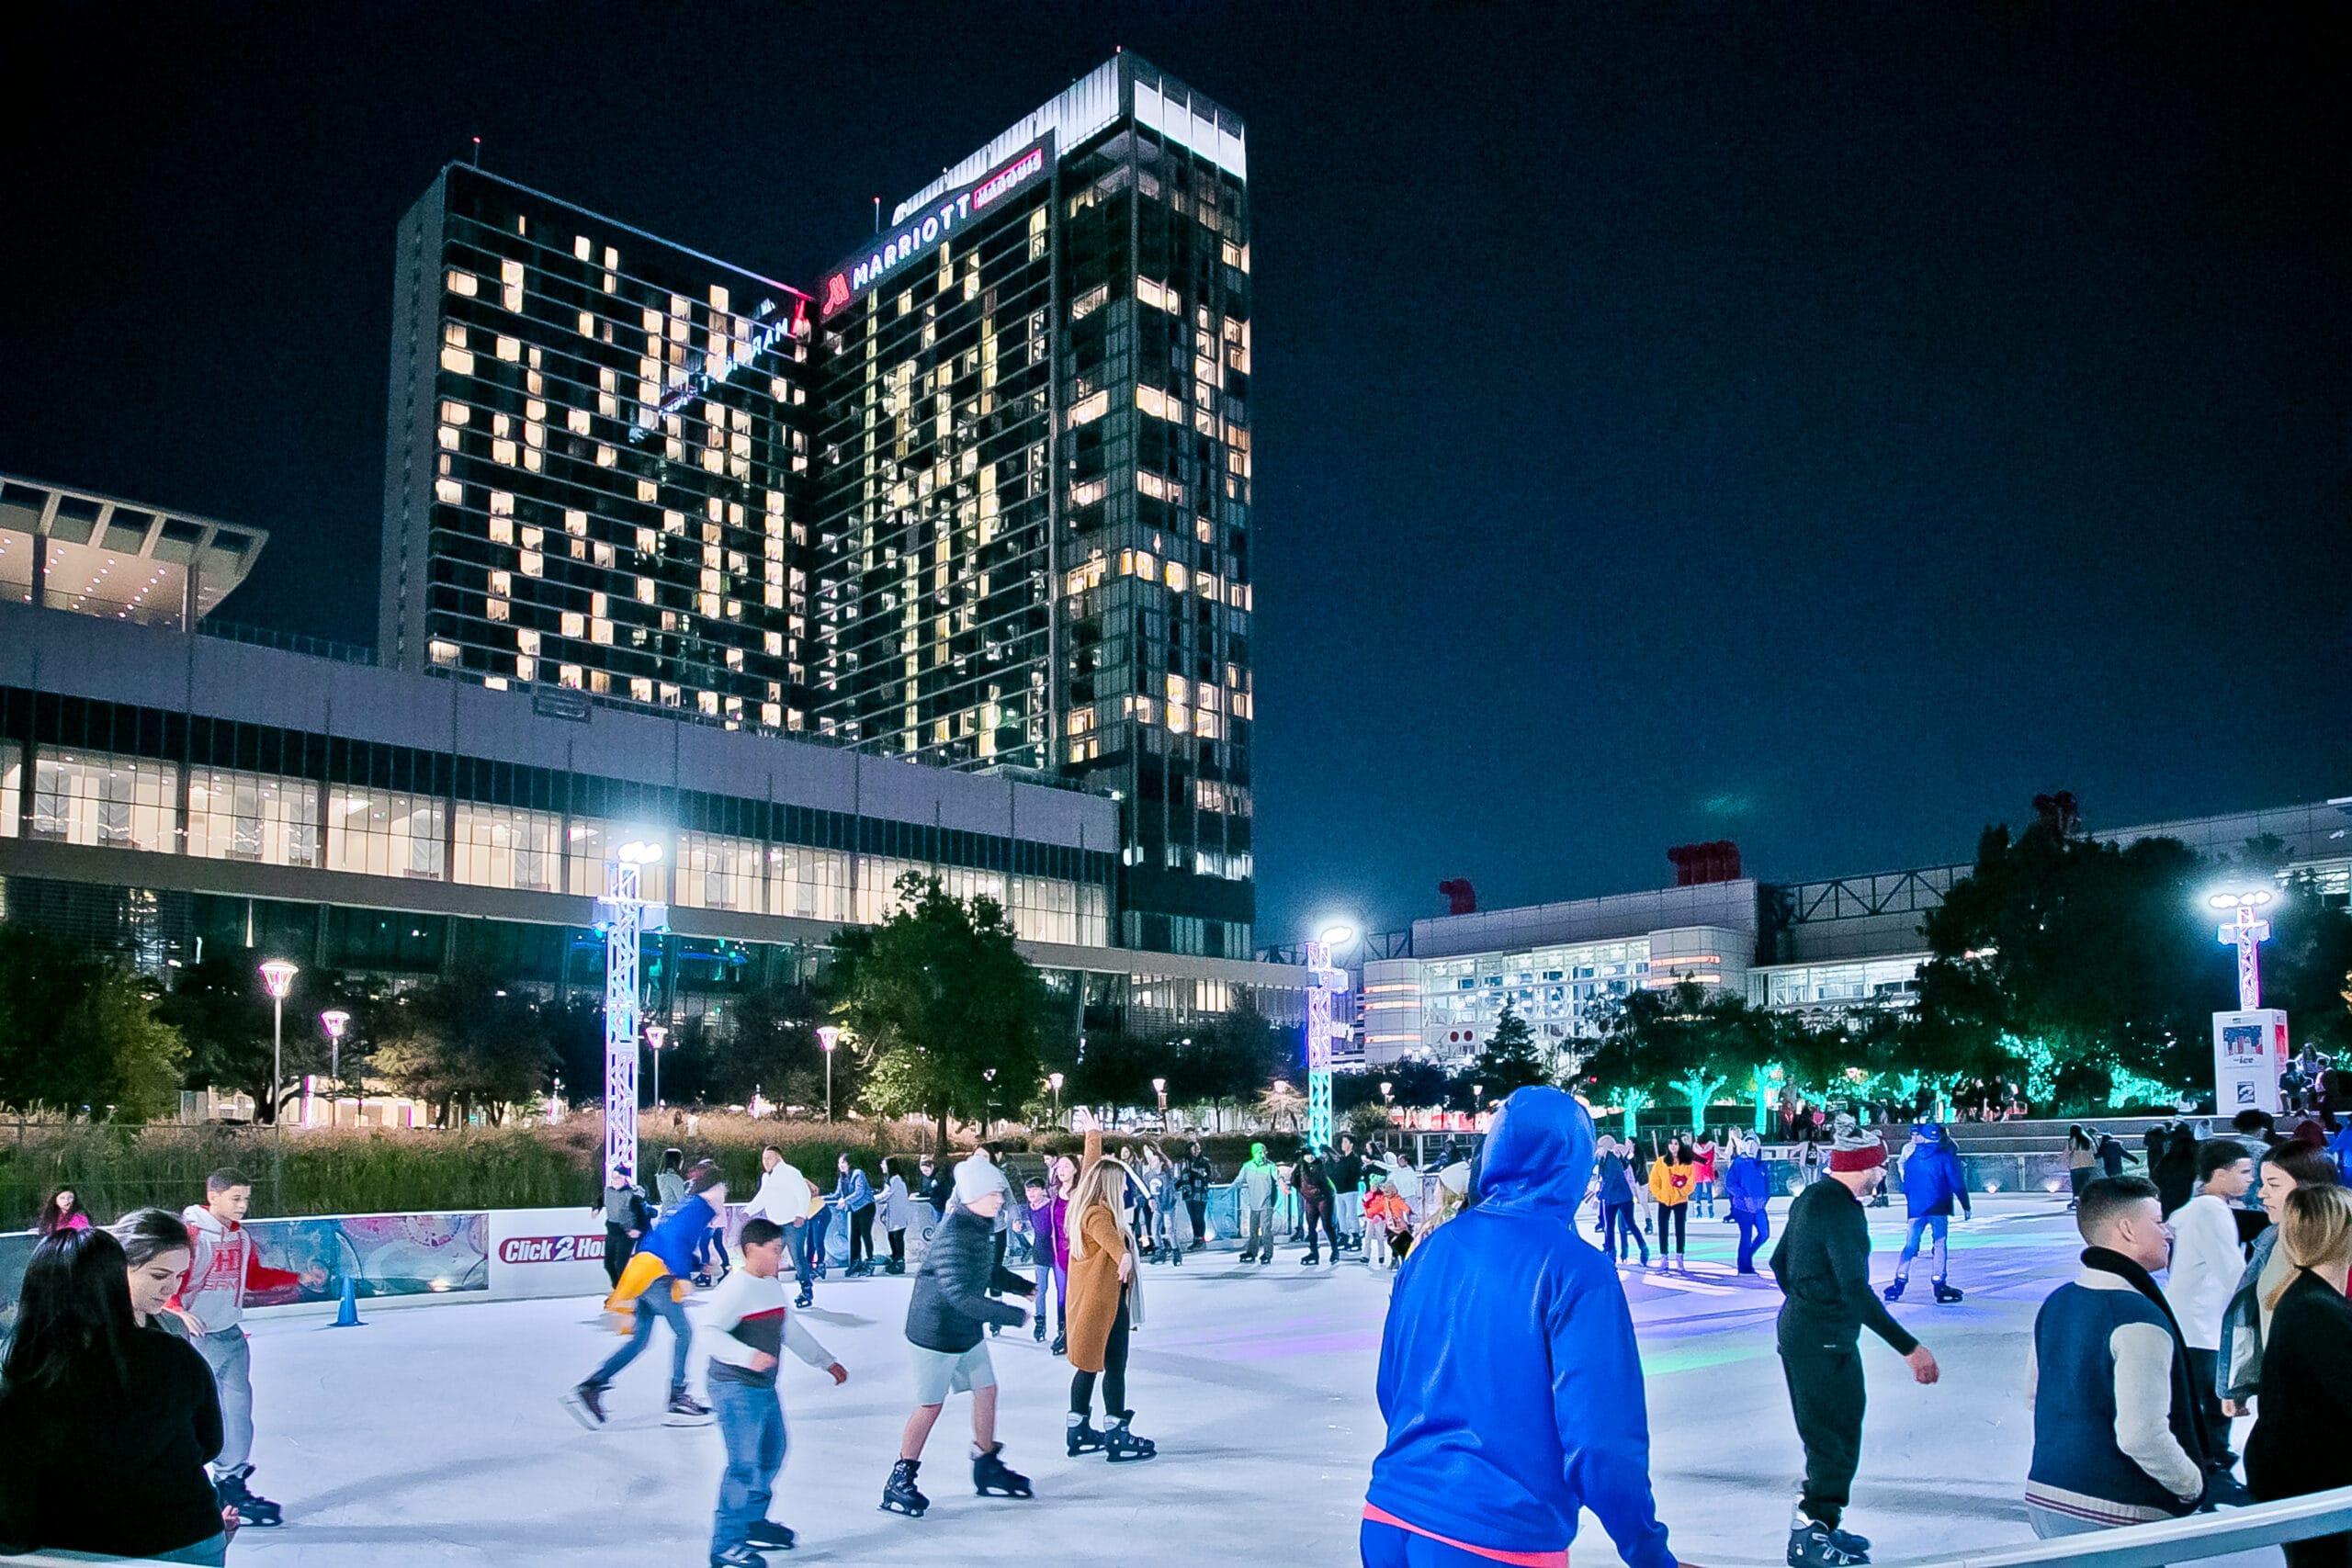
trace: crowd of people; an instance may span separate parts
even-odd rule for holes
[[[1558,1089],[1513,1094],[1471,1157],[1448,1147],[1430,1173],[1346,1137],[1279,1166],[1259,1143],[1230,1182],[1244,1267],[1271,1262],[1287,1213],[1305,1265],[1351,1254],[1396,1270],[1375,1387],[1386,1430],[1360,1526],[1368,1566],[1566,1562],[1579,1510],[1591,1509],[1633,1568],[1674,1563],[1650,1488],[1645,1393],[1621,1263],[1684,1269],[1692,1218],[1736,1225],[1738,1273],[1768,1267],[1781,1296],[1774,1338],[1805,1467],[1785,1547],[1790,1568],[1860,1568],[1871,1547],[1846,1520],[1864,1449],[1864,1329],[1898,1354],[1922,1386],[1939,1381],[1936,1356],[1890,1312],[1923,1258],[1939,1306],[1964,1299],[1950,1279],[1949,1225],[1973,1215],[1967,1170],[1945,1125],[1922,1117],[1898,1156],[1878,1130],[1836,1116],[1818,1179],[1801,1184],[1771,1243],[1772,1176],[1753,1134],[1679,1133],[1647,1150],[1596,1133],[1589,1109]],[[758,1568],[795,1533],[769,1516],[786,1449],[778,1363],[786,1352],[841,1384],[851,1375],[805,1322],[837,1226],[848,1274],[914,1272],[902,1327],[912,1371],[910,1410],[878,1500],[883,1511],[922,1518],[924,1456],[949,1402],[968,1400],[973,1494],[1028,1499],[1035,1488],[1007,1459],[990,1340],[1025,1327],[1069,1367],[1065,1454],[1131,1464],[1159,1453],[1137,1429],[1129,1346],[1147,1321],[1146,1264],[1178,1268],[1207,1244],[1217,1173],[1198,1144],[1113,1146],[1089,1123],[1082,1150],[1019,1172],[1003,1148],[882,1161],[871,1174],[843,1152],[822,1186],[769,1147],[729,1254],[728,1183],[715,1160],[663,1151],[650,1195],[617,1168],[601,1197],[617,1346],[564,1400],[586,1427],[603,1427],[616,1378],[669,1328],[668,1420],[718,1427],[727,1457],[710,1525],[713,1568]],[[2343,1134],[2313,1115],[2285,1135],[2256,1115],[2214,1138],[2185,1120],[2152,1129],[2139,1155],[2087,1125],[2067,1137],[2081,1264],[2039,1307],[2026,1390],[2034,1439],[2022,1500],[2038,1536],[2074,1534],[2352,1484],[2352,1458],[2324,1439],[2352,1385],[2352,1192],[2342,1184]],[[243,1313],[249,1294],[323,1279],[265,1267],[244,1225],[252,1184],[222,1169],[185,1212],[142,1209],[100,1227],[68,1188],[44,1203],[0,1381],[0,1432],[42,1434],[0,1473],[0,1543],[221,1564],[236,1529],[277,1526],[284,1511],[251,1487],[254,1408]],[[1906,1227],[1891,1280],[1874,1287],[1866,1211],[1899,1158]],[[2352,1568],[2345,1536],[2290,1543],[2290,1568]],[[708,1404],[688,1384],[698,1352]]]

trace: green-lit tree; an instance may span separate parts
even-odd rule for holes
[[[1027,1101],[1042,1071],[1040,1051],[1048,1003],[1041,978],[1017,949],[1013,931],[1000,904],[983,896],[962,901],[947,894],[936,879],[910,874],[898,883],[898,906],[883,925],[847,931],[837,941],[830,983],[836,1016],[846,1028],[865,1076],[859,1100],[882,1115],[920,1114],[935,1122],[939,1149],[946,1148],[950,1117],[978,1121],[993,1108],[1009,1112]]]

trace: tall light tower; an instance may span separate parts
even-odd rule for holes
[[[622,842],[606,869],[606,894],[597,903],[596,928],[605,935],[607,953],[605,1018],[605,1172],[608,1184],[622,1166],[637,1173],[637,1072],[639,998],[639,964],[640,934],[666,927],[666,906],[641,898],[643,867],[661,860],[662,845],[648,839]]]
[[[1330,1147],[1335,1141],[1332,1097],[1332,1040],[1336,1032],[1331,1016],[1332,998],[1348,990],[1348,973],[1331,964],[1332,949],[1344,947],[1355,938],[1354,927],[1344,922],[1327,926],[1316,940],[1304,944],[1308,976],[1306,1033],[1306,1059],[1308,1086],[1307,1131],[1309,1143],[1320,1147]]]
[[[2261,1008],[2258,961],[2258,945],[2272,934],[2267,921],[2258,919],[2255,911],[2273,901],[2273,894],[2266,888],[2235,894],[2216,893],[2208,899],[2209,907],[2234,913],[2231,923],[2219,927],[2218,941],[2236,948],[2240,1010],[2249,1011]]]
[[[273,1001],[273,1071],[271,1091],[273,1135],[282,1140],[282,1023],[283,1003],[299,971],[297,964],[282,959],[269,959],[258,965],[266,987]]]
[[[2218,939],[2237,950],[2238,1009],[2233,1012],[2216,1012],[2213,1018],[2217,1114],[2227,1117],[2249,1109],[2278,1114],[2282,1109],[2278,1080],[2287,1071],[2290,1051],[2288,1019],[2284,1010],[2261,1007],[2258,960],[2259,944],[2270,935],[2270,924],[2256,914],[2276,897],[2269,888],[2216,892],[2208,898],[2209,907],[2232,913],[2232,921],[2218,928]]]

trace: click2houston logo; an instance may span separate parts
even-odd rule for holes
[[[571,1235],[508,1238],[499,1246],[499,1260],[503,1264],[601,1262],[604,1257],[605,1242],[602,1235]]]

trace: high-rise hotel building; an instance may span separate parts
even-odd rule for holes
[[[786,732],[937,766],[1058,776],[1120,801],[1119,942],[1129,947],[1240,959],[1252,953],[1250,256],[1244,130],[1238,118],[1130,54],[1118,55],[945,172],[807,294],[463,165],[447,167],[401,223],[393,343],[380,648],[388,662],[497,685],[570,686],[597,702],[660,707],[731,728]]]
[[[1122,802],[1121,939],[1128,946],[1237,957],[1250,953],[1253,919],[1250,226],[1244,132],[1238,117],[1123,52],[899,205],[888,226],[820,281],[817,292],[814,535],[818,551],[810,724],[843,745],[961,768],[1009,765],[1057,773],[1115,794]]]
[[[379,648],[390,666],[443,671],[494,687],[544,684],[694,716],[731,728],[788,732],[806,724],[811,541],[798,502],[809,465],[807,412],[811,301],[801,292],[463,164],[445,168],[399,228]]]

